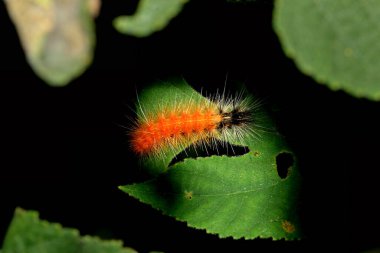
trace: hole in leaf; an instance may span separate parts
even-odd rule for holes
[[[187,158],[208,157],[216,155],[217,156],[221,156],[225,155],[230,157],[235,156],[239,156],[244,155],[250,152],[249,148],[245,146],[241,146],[235,145],[215,139],[208,142],[208,144],[197,143],[188,147],[175,156],[169,164],[169,167],[177,163],[182,161]]]
[[[293,166],[294,162],[293,156],[292,154],[287,152],[283,152],[283,153],[278,154],[276,158],[277,171],[279,176],[281,179],[285,179],[288,176],[290,167]]]

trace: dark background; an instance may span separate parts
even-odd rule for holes
[[[27,64],[15,30],[6,13],[4,2],[0,3],[0,178],[0,239],[4,236],[14,210],[18,206],[39,211],[42,218],[80,229],[82,234],[100,235],[104,238],[117,238],[140,252],[159,250],[167,252],[198,252],[206,248],[214,252],[260,250],[283,252],[305,252],[334,249],[341,251],[361,251],[380,246],[379,190],[379,168],[378,155],[380,139],[379,103],[354,98],[342,92],[333,92],[299,72],[293,62],[285,56],[271,25],[273,2],[263,0],[248,4],[235,4],[222,1],[191,1],[166,29],[147,38],[139,39],[120,34],[112,28],[112,18],[122,14],[133,14],[137,1],[103,1],[101,13],[96,21],[97,45],[93,64],[83,75],[64,88],[51,88],[39,79]],[[228,72],[228,82],[243,81],[255,95],[266,99],[265,106],[272,110],[278,126],[298,155],[303,180],[301,213],[306,233],[305,239],[294,242],[263,240],[245,240],[220,239],[201,230],[192,229],[129,197],[117,189],[118,186],[139,180],[135,159],[130,154],[124,126],[129,125],[126,116],[133,114],[129,108],[135,101],[135,92],[148,83],[180,74],[197,88],[203,86],[210,90],[223,85]]]

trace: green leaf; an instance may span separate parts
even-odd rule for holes
[[[374,0],[277,0],[275,4],[274,19],[274,27],[280,38],[283,48],[288,56],[294,59],[299,69],[305,73],[313,77],[319,82],[327,84],[333,90],[342,89],[351,94],[358,97],[364,97],[375,100],[380,100],[380,60],[380,48],[378,44],[380,37],[380,1]]]
[[[53,86],[61,86],[65,85],[78,76],[81,75],[92,61],[95,42],[95,33],[94,29],[93,16],[97,15],[100,4],[100,0],[69,0],[65,1],[61,0],[6,0],[8,12],[16,27],[28,61],[33,69],[44,81]]]
[[[121,16],[117,17],[114,21],[114,27],[120,32],[128,35],[132,35],[138,37],[145,37],[150,35],[155,32],[159,31],[166,27],[172,18],[173,18],[180,13],[184,4],[189,0],[140,0],[136,13],[132,16]]]
[[[71,253],[136,253],[136,251],[130,248],[122,248],[122,241],[105,241],[95,237],[86,236],[80,237],[79,232],[74,229],[63,228],[58,224],[39,220],[37,212],[31,211],[25,211],[21,209],[16,209],[16,211],[4,241],[2,253]]]
[[[159,161],[155,158],[144,159],[142,163],[148,171],[152,169],[148,166],[154,166],[154,171],[158,176],[149,181],[120,187],[126,193],[181,221],[185,221],[191,227],[202,229],[206,229],[208,233],[214,233],[222,237],[244,238],[249,239],[258,237],[280,239],[295,239],[301,236],[301,230],[297,215],[297,198],[300,179],[295,156],[282,137],[275,131],[266,132],[262,131],[260,141],[252,137],[248,137],[240,143],[236,141],[231,144],[237,145],[248,146],[249,153],[238,156],[215,156],[191,158],[185,158],[183,162],[178,162],[168,168],[169,163],[175,155],[168,154]],[[140,99],[140,110],[138,107],[138,117],[142,115],[141,111],[156,110],[161,107],[162,103],[169,104],[188,101],[189,97],[198,100],[206,100],[183,81],[177,81],[177,85],[170,83],[157,84],[142,92]],[[285,157],[290,163],[285,166],[285,175],[281,178],[278,172],[284,165],[281,160]],[[266,124],[272,124],[269,119]]]

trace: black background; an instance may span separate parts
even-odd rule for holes
[[[182,13],[163,31],[143,39],[122,35],[112,28],[112,18],[122,14],[133,14],[137,1],[103,1],[101,13],[96,21],[97,45],[93,64],[83,75],[64,88],[50,88],[34,74],[26,61],[15,30],[6,13],[4,3],[0,3],[0,155],[0,239],[4,236],[15,207],[38,210],[42,218],[80,229],[82,234],[99,235],[104,238],[117,238],[140,252],[159,250],[167,252],[197,252],[206,248],[214,252],[242,252],[258,250],[289,252],[305,252],[334,249],[357,252],[380,246],[379,189],[379,165],[378,160],[380,124],[378,120],[380,104],[352,97],[341,91],[334,92],[301,73],[292,61],[285,56],[271,25],[273,2],[263,0],[248,4],[234,4],[221,1],[193,1],[186,5]],[[118,190],[117,186],[139,180],[135,162],[128,149],[128,141],[123,126],[129,125],[125,115],[130,115],[136,97],[135,92],[148,83],[180,74],[197,88],[203,86],[210,90],[223,85],[228,72],[228,82],[243,81],[256,96],[266,98],[266,106],[274,110],[274,116],[278,126],[298,155],[304,184],[302,190],[302,216],[306,233],[306,239],[294,242],[263,240],[245,240],[220,239],[201,230],[195,230],[135,200]]]

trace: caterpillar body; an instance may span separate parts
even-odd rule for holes
[[[155,97],[156,103],[150,103],[145,104],[143,100],[138,100],[138,117],[133,126],[130,132],[130,142],[133,152],[139,156],[144,157],[161,157],[169,152],[175,155],[179,151],[191,146],[196,149],[212,147],[217,149],[219,144],[228,143],[244,143],[245,139],[259,138],[261,126],[258,124],[260,103],[244,92],[237,93],[235,96],[225,94],[225,91],[214,95],[205,97],[191,88],[182,89],[177,86],[174,92],[166,92],[168,97],[157,98],[159,91]],[[161,90],[166,87],[160,87]]]

